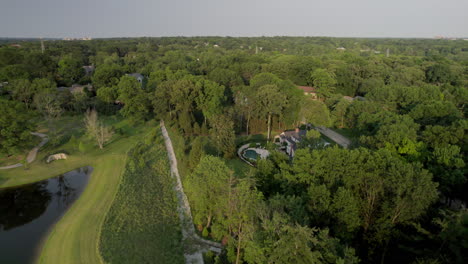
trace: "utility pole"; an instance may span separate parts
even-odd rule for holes
[[[41,36],[40,40],[41,38],[41,49],[43,55],[45,50],[44,42]]]

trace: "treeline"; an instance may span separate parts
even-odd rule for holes
[[[13,154],[35,126],[28,120],[52,120],[64,114],[81,114],[91,107],[103,114],[117,114],[136,122],[163,118],[184,140],[179,153],[187,166],[184,179],[194,211],[195,222],[206,237],[225,241],[228,251],[221,259],[231,262],[263,263],[364,262],[390,261],[441,263],[466,262],[466,211],[449,210],[451,203],[467,203],[468,197],[464,191],[468,186],[466,175],[467,127],[465,103],[468,99],[467,49],[464,41],[430,40],[312,38],[238,38],[201,37],[197,38],[152,38],[79,41],[46,41],[44,54],[40,50],[40,42],[21,42],[21,47],[11,47],[7,44],[0,48],[0,113],[0,145],[2,153]],[[353,149],[311,149],[313,138],[301,145],[293,161],[274,151],[268,160],[259,161],[257,168],[246,175],[232,173],[219,157],[230,159],[236,156],[236,135],[266,133],[269,139],[273,133],[305,124],[344,129],[355,137]],[[310,86],[318,98],[314,101],[296,86]],[[56,87],[75,84],[89,85],[77,92]],[[129,73],[141,73],[146,79],[141,83]],[[90,64],[96,69],[87,73],[83,67]]]

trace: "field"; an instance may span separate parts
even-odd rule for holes
[[[144,143],[139,143],[129,152],[127,163],[118,192],[104,223],[99,248],[104,261],[110,263],[184,263],[182,239],[177,212],[177,202],[173,186],[173,180],[170,173],[169,162],[160,131],[158,128],[152,135],[146,138]]]

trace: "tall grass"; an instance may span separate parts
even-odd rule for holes
[[[100,252],[105,262],[112,263],[183,263],[184,261],[181,231],[177,214],[177,202],[173,186],[173,180],[170,174],[170,169],[166,151],[160,130],[156,129],[144,142],[138,144],[129,152],[125,171],[117,195],[107,216],[102,230],[100,242]]]

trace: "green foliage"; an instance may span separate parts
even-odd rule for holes
[[[75,58],[71,55],[65,55],[67,56],[62,57],[60,61],[58,63],[58,72],[61,78],[62,78],[62,82],[68,86],[70,86],[74,83],[81,79],[84,75],[85,71],[82,67],[83,65],[81,61]]]
[[[0,153],[7,154],[9,155],[15,153],[27,145],[28,145],[32,137],[30,133],[33,128],[33,123],[30,121],[33,115],[21,103],[5,100],[0,98]]]
[[[207,155],[203,157],[193,173],[188,176],[185,182],[186,190],[188,196],[192,207],[194,211],[194,223],[197,225],[202,225],[209,229],[213,220],[216,219],[222,220],[227,212],[227,199],[226,195],[231,187],[229,182],[232,177],[233,172],[227,167],[223,161],[219,158]],[[223,232],[212,234],[216,237],[223,237],[225,230]]]
[[[317,93],[320,98],[328,98],[334,91],[337,82],[336,81],[336,77],[334,73],[333,72],[326,69],[315,69],[311,74],[312,84],[316,87],[318,88]]]
[[[401,224],[409,223],[423,214],[428,207],[437,197],[437,184],[432,181],[431,176],[426,170],[421,169],[420,165],[408,163],[383,150],[373,152],[365,149],[347,150],[336,148],[329,148],[322,150],[297,150],[295,157],[295,161],[291,168],[282,172],[284,177],[292,182],[306,184],[311,188],[309,192],[311,204],[310,210],[317,219],[321,219],[321,215],[325,214],[334,218],[337,224],[334,228],[342,231],[337,233],[346,236],[347,232],[359,229],[364,232],[364,238],[371,243],[381,243],[388,238],[389,231]],[[325,217],[320,221],[325,221]]]
[[[202,158],[205,154],[205,147],[204,138],[202,137],[198,137],[193,140],[191,148],[190,153],[188,158],[189,168],[194,169],[199,163]]]
[[[175,194],[173,190],[173,180],[170,173],[165,146],[159,131],[151,135],[151,144],[139,144],[128,153],[127,167],[122,179],[117,195],[106,217],[100,240],[100,252],[105,262],[120,263],[150,263],[157,259],[161,263],[184,263],[183,249],[181,243],[181,234],[177,212],[177,204]]]
[[[315,126],[323,126],[328,127],[331,123],[330,113],[328,109],[324,103],[320,101],[309,100],[305,100],[302,106],[300,114],[303,122],[310,123]]]
[[[234,125],[227,115],[223,114],[217,116],[210,120],[210,123],[212,127],[210,131],[210,136],[219,153],[222,153],[225,158],[230,158],[234,156],[236,151],[235,146],[235,142]]]

